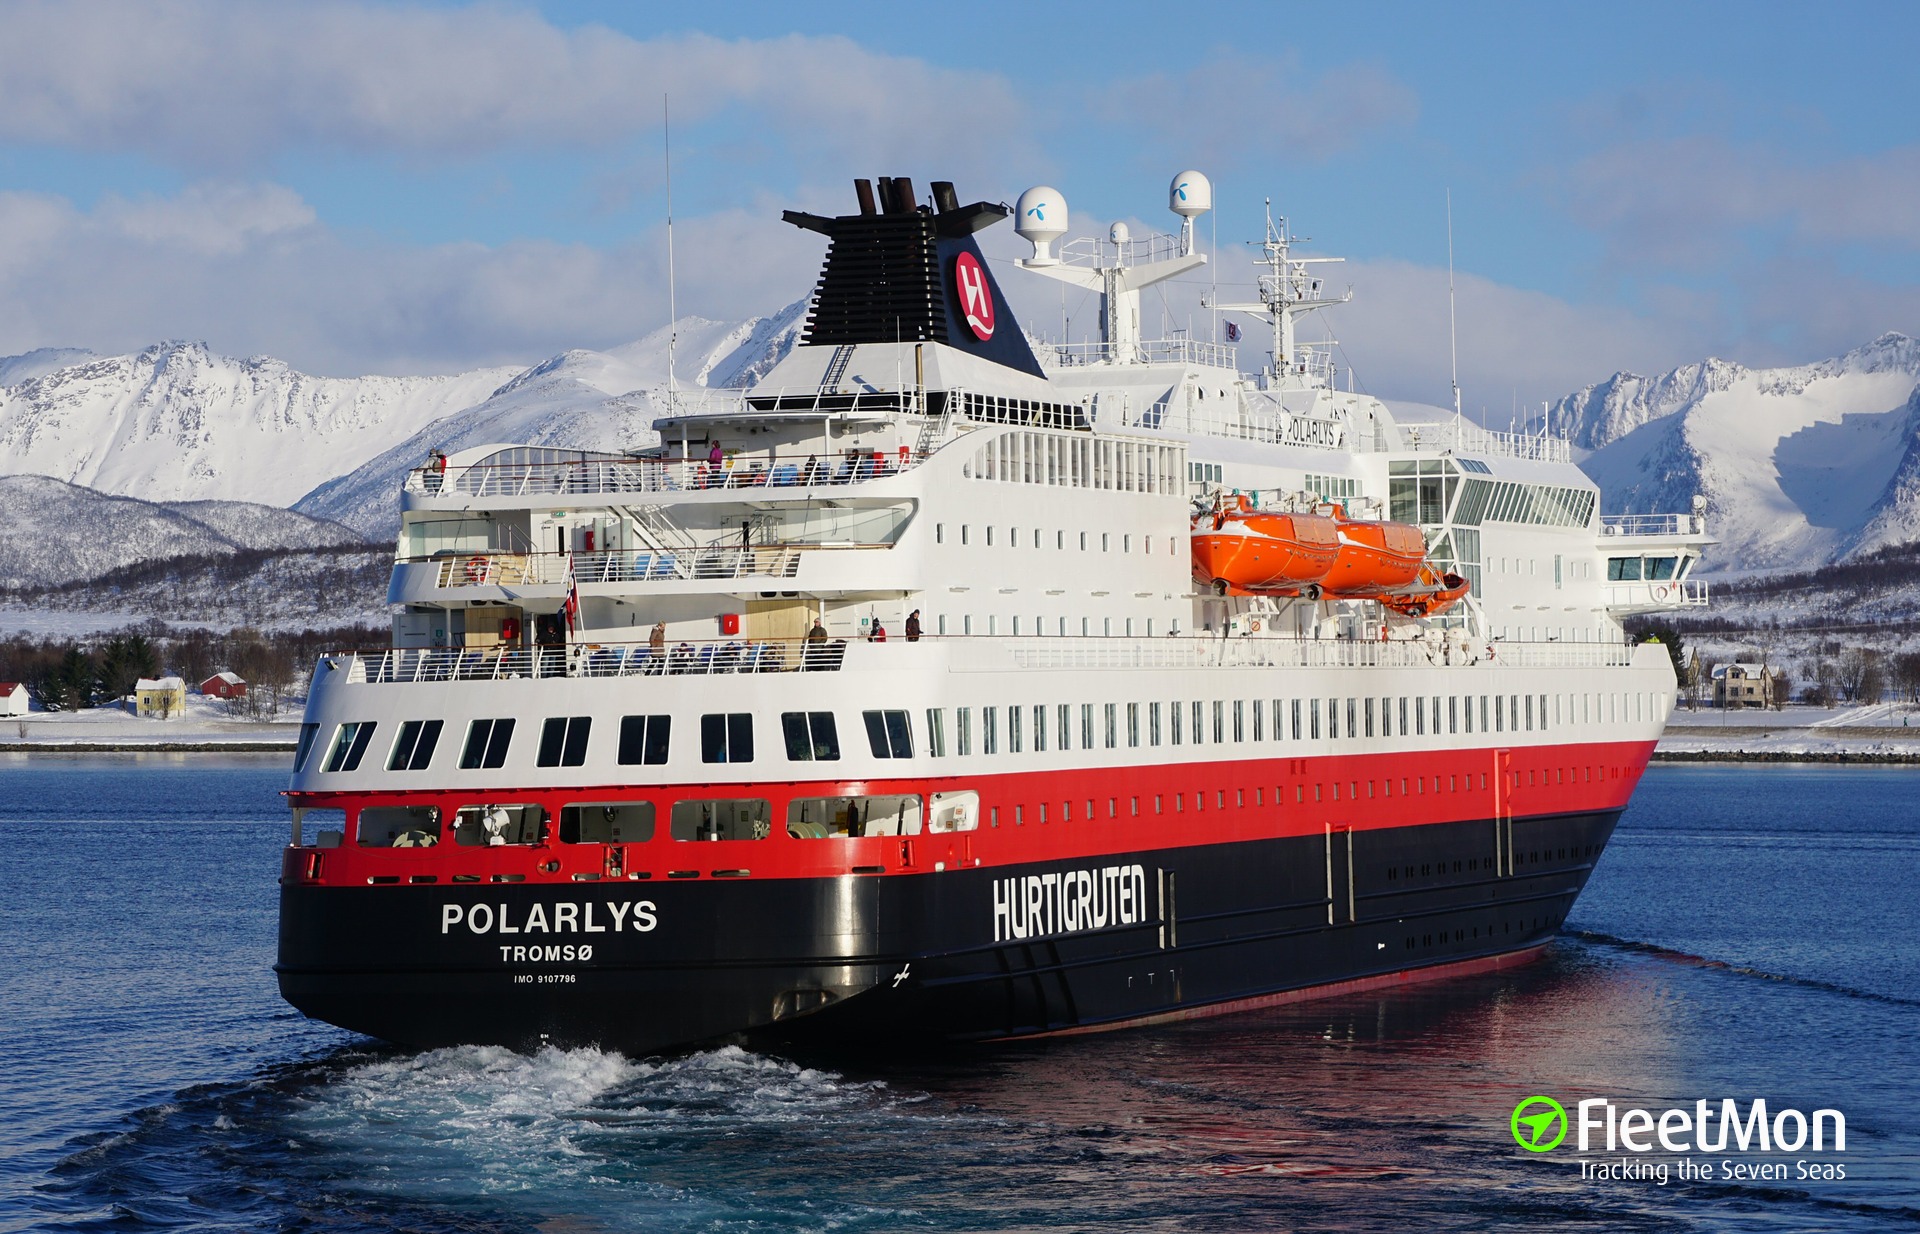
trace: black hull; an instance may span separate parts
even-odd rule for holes
[[[1548,942],[1580,893],[1620,813],[1610,810],[1547,817],[1386,828],[910,875],[535,884],[453,884],[340,888],[282,885],[279,979],[285,999],[315,1019],[404,1044],[598,1045],[638,1055],[744,1033],[901,1043],[1004,1038],[1095,1029],[1521,953]]]

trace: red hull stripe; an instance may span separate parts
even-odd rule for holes
[[[1083,1035],[1205,1018],[1301,1002],[1321,1000],[1385,988],[1474,975],[1521,966],[1539,958],[1549,944],[1543,943],[1514,952],[1347,980],[1276,993],[1181,1009],[1097,1025],[1088,1025],[1001,1039],[1012,1041],[1050,1037]]]
[[[1088,858],[1126,852],[1466,821],[1620,810],[1629,800],[1653,748],[1651,741],[1241,760],[969,775],[990,759],[948,759],[957,775],[908,779],[596,786],[565,789],[428,790],[388,793],[293,793],[294,806],[347,809],[349,833],[358,808],[379,805],[438,805],[445,821],[462,805],[538,803],[554,818],[566,803],[644,801],[657,803],[654,838],[622,845],[618,869],[623,877],[711,877],[717,870],[738,877],[834,877],[849,874],[891,874]],[[339,849],[287,851],[286,874],[291,881],[337,885],[396,882],[498,881],[561,882],[602,875],[608,845],[549,842],[531,846],[394,848],[355,846],[350,839]],[[979,827],[971,832],[803,840],[785,834],[787,803],[794,798],[927,793],[957,790],[980,793]],[[758,798],[769,800],[774,834],[759,840],[674,841],[666,824],[674,800]]]

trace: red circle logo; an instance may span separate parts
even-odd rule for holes
[[[955,290],[965,322],[976,338],[983,342],[992,339],[995,327],[995,313],[992,294],[984,270],[977,258],[968,252],[961,252],[954,260],[952,272]]]

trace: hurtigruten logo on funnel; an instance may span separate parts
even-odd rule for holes
[[[976,338],[983,342],[991,340],[995,329],[995,311],[992,294],[983,268],[977,258],[971,253],[963,251],[956,256],[953,263],[954,286],[965,322]]]
[[[1665,1186],[1674,1176],[1683,1181],[1844,1181],[1846,1166],[1832,1157],[1847,1151],[1846,1118],[1839,1109],[1823,1108],[1807,1113],[1795,1108],[1770,1109],[1765,1098],[1701,1098],[1690,1107],[1674,1107],[1659,1111],[1622,1105],[1605,1096],[1580,1100],[1571,1112],[1555,1098],[1535,1093],[1514,1105],[1508,1120],[1513,1141],[1528,1154],[1574,1155],[1583,1179],[1598,1181],[1645,1181]]]

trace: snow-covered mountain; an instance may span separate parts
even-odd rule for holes
[[[353,529],[281,508],[238,502],[153,503],[104,493],[43,476],[0,476],[0,524],[8,530],[0,539],[0,589],[13,590],[49,586],[95,578],[121,566],[149,560],[187,556],[225,557],[247,549],[312,549],[365,543]]]
[[[1920,342],[1900,334],[1888,334],[1843,356],[1803,366],[1760,370],[1712,359],[1651,378],[1625,372],[1564,398],[1547,411],[1551,427],[1587,452],[1581,466],[1600,484],[1607,513],[1684,511],[1696,492],[1708,498],[1712,529],[1721,541],[1708,560],[1717,569],[1748,570],[1809,567],[1920,538]]]
[[[383,537],[395,523],[398,477],[433,447],[454,449],[498,440],[612,450],[650,443],[656,395],[668,383],[668,328],[606,352],[570,351],[529,369],[491,368],[450,376],[322,378],[302,374],[273,358],[234,359],[213,354],[204,344],[167,343],[133,355],[106,357],[69,349],[48,349],[0,359],[0,475],[40,475],[147,502],[236,501],[300,509]],[[794,345],[807,309],[805,299],[775,314],[730,324],[684,318],[672,334],[678,380],[684,385],[744,386],[762,374]]]
[[[427,422],[479,402],[515,373],[511,368],[485,369],[449,377],[319,378],[300,373],[272,357],[241,360],[215,355],[200,343],[165,343],[132,355],[87,358],[62,366],[42,352],[0,363],[0,370],[31,374],[0,389],[0,474],[43,474],[103,491],[153,501],[216,499],[284,506],[353,463],[406,438]]]
[[[398,526],[397,494],[406,470],[421,464],[430,449],[457,450],[496,442],[600,450],[629,449],[658,442],[650,427],[659,414],[667,378],[669,331],[665,328],[638,341],[606,352],[569,351],[515,377],[478,405],[431,422],[407,439],[310,492],[294,505],[301,512],[347,524],[373,537],[385,537]],[[738,388],[750,385],[791,349],[799,337],[808,301],[801,300],[770,316],[733,324],[683,318],[674,337],[677,377],[683,384]]]

